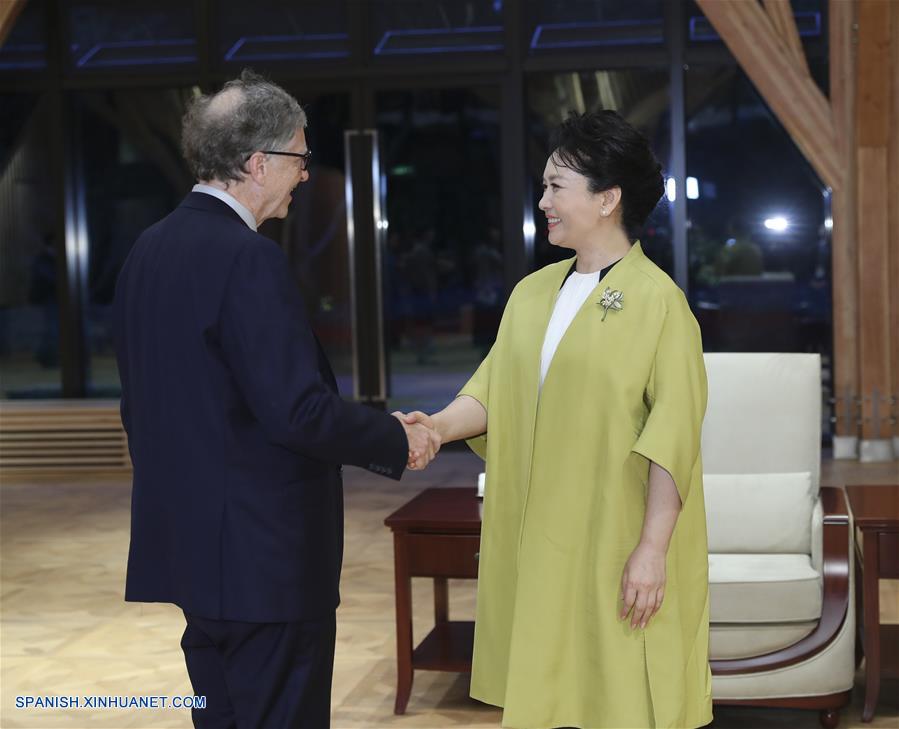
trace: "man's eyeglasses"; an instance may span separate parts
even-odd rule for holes
[[[301,160],[300,165],[300,170],[306,170],[308,166],[312,153],[310,149],[303,153],[296,153],[283,151],[265,150],[258,150],[264,154],[268,154],[294,157]],[[251,154],[246,158],[248,161],[252,154]]]

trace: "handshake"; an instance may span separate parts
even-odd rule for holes
[[[420,411],[415,411],[407,414],[397,411],[392,413],[403,425],[408,441],[409,452],[407,467],[411,470],[423,470],[436,456],[440,449],[443,440],[432,417]]]

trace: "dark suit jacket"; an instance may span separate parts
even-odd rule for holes
[[[192,192],[173,213],[146,230],[135,244],[117,280],[114,317],[117,358],[122,385],[122,415],[133,463],[132,525],[125,598],[130,601],[171,602],[196,615],[209,618],[257,622],[278,622],[317,618],[332,612],[339,602],[338,587],[343,545],[343,502],[340,464],[353,464],[399,480],[405,466],[408,446],[402,425],[391,415],[341,400],[330,366],[312,331],[285,255],[273,241],[252,231],[228,205],[210,195]]]

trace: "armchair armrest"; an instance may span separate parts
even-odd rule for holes
[[[828,646],[840,632],[847,614],[849,603],[850,561],[853,557],[851,547],[850,519],[845,495],[842,489],[834,487],[822,487],[820,491],[823,508],[823,596],[822,615],[814,631],[794,644],[770,653],[746,658],[709,661],[713,675],[729,675],[755,673],[774,669],[797,663],[813,656]]]

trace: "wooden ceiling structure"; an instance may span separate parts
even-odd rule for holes
[[[835,454],[850,457],[857,449],[862,461],[889,460],[897,454],[896,401],[899,394],[899,3],[882,0],[829,0],[829,47],[830,91],[829,100],[812,79],[789,0],[696,0],[700,7],[805,157],[832,192],[832,245]]]
[[[0,46],[4,43],[25,4],[25,0],[0,0]]]

